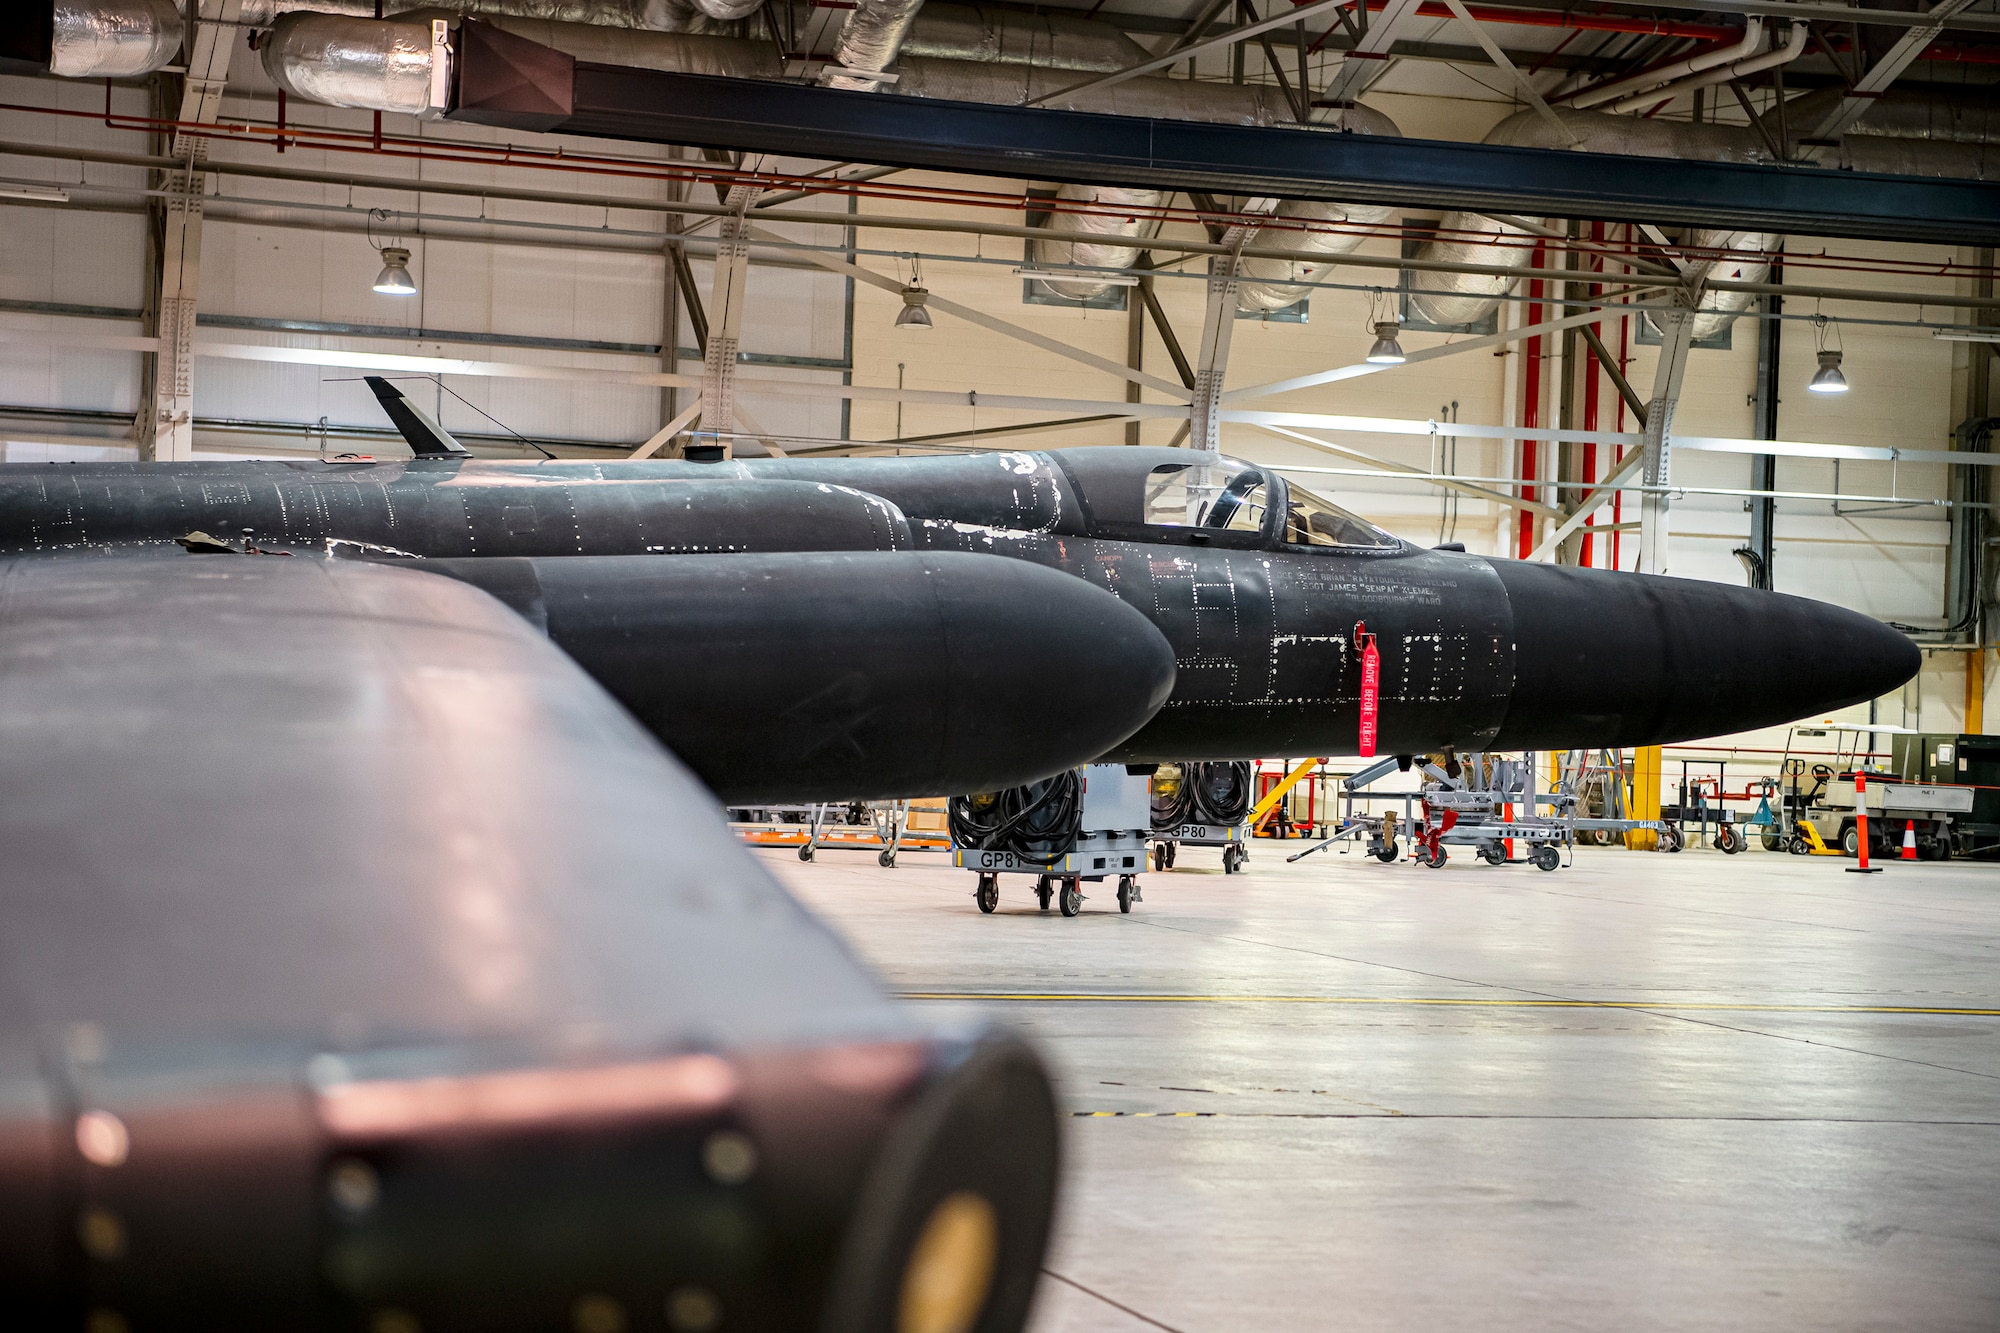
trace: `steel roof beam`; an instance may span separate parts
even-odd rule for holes
[[[1974,181],[1427,141],[1307,130],[1160,120],[929,100],[917,111],[901,98],[577,62],[570,105],[532,128],[617,139],[732,147],[765,152],[1008,176],[1031,170],[1037,178],[1270,196],[1427,205],[1465,210],[1967,244],[2000,243],[2000,185]],[[512,124],[518,119],[507,108],[474,105],[452,111],[449,118]]]

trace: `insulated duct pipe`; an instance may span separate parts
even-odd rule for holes
[[[121,78],[146,74],[170,64],[183,46],[183,19],[175,0],[54,0],[50,73],[69,78]]]
[[[903,56],[1093,72],[1111,72],[1148,59],[1148,52],[1115,26],[1071,14],[1028,13],[961,4],[924,5],[922,0],[858,0],[841,32],[836,60],[840,70],[828,70],[820,77],[824,86],[875,92],[888,82],[857,71],[885,73]]]
[[[1306,224],[1303,228],[1265,225],[1251,238],[1250,245],[1295,251],[1300,256],[1295,262],[1255,257],[1241,260],[1239,267],[1238,310],[1251,314],[1267,313],[1297,304],[1328,271],[1331,258],[1351,252],[1367,237],[1365,227],[1388,221],[1398,210],[1398,206],[1334,201],[1284,200],[1276,207],[1275,219]],[[1388,116],[1357,103],[1342,112],[1342,125],[1347,132],[1400,137],[1400,130]]]
[[[722,31],[722,21],[739,18],[758,7],[739,0],[594,0],[455,0],[443,6],[424,6],[420,0],[391,0],[382,7],[387,18],[405,18],[413,12],[422,12],[425,17],[468,16],[532,19],[647,31]],[[267,26],[289,12],[317,12],[372,19],[376,16],[375,0],[244,0],[238,22],[254,26]]]
[[[1763,44],[1762,20],[1756,16],[1746,18],[1743,38],[1732,46],[1710,49],[1637,74],[1613,80],[1584,89],[1567,99],[1567,105],[1574,109],[1587,109],[1615,99],[1671,83],[1682,78],[1757,55]]]
[[[1058,188],[1058,202],[1081,202],[1102,209],[1131,209],[1125,216],[1106,212],[1058,215],[1058,224],[1065,229],[1089,234],[1134,238],[1153,234],[1158,220],[1149,214],[1165,199],[1165,192],[1151,189],[1067,183]],[[1103,246],[1084,242],[1030,240],[1026,254],[1031,264],[1056,264],[1122,270],[1131,269],[1141,251],[1126,245]],[[1079,274],[1076,278],[1039,278],[1040,286],[1062,298],[1084,301],[1100,295],[1114,285],[1111,281]]]
[[[1863,117],[1845,131],[1836,155],[1829,155],[1823,164],[1847,170],[1994,181],[2000,179],[2000,101],[1989,88],[1933,93],[1893,87],[1870,106]],[[1842,99],[1842,90],[1829,88],[1802,96],[1785,107],[1787,127],[1794,135],[1816,123]],[[1775,111],[1764,116],[1764,127],[1775,136],[1780,128]]]
[[[1292,261],[1246,257],[1239,262],[1238,309],[1248,314],[1265,313],[1290,307],[1310,294],[1310,284],[1318,282],[1331,267],[1331,258],[1349,253],[1368,237],[1362,228],[1390,220],[1399,206],[1286,199],[1278,205],[1274,217],[1304,223],[1310,228],[1342,228],[1338,230],[1300,229],[1265,226],[1254,235],[1250,244],[1260,247],[1280,248],[1297,252],[1299,259]]]
[[[1769,162],[1769,156],[1755,132],[1746,128],[1631,118],[1559,107],[1555,112],[1574,139],[1576,151],[1712,161]],[[1485,317],[1519,280],[1511,275],[1456,274],[1421,271],[1410,274],[1411,304],[1426,321],[1438,324],[1468,324]],[[1448,214],[1439,225],[1446,238],[1426,245],[1420,254],[1423,259],[1528,268],[1532,253],[1531,232],[1475,214]],[[1529,110],[1503,120],[1483,139],[1486,144],[1539,148],[1570,148],[1571,142],[1537,111]],[[1721,241],[1737,233],[1703,232],[1689,239],[1689,244],[1702,244],[1696,237],[1709,236],[1714,248],[1728,248]],[[1469,233],[1466,239],[1452,239],[1452,233]]]
[[[1045,11],[1031,13],[966,4],[926,3],[901,45],[904,57],[923,57],[1108,73],[1145,61],[1151,54],[1114,25],[1068,13]]]
[[[837,67],[822,71],[819,82],[826,87],[856,91],[876,91],[890,80],[871,76],[884,74],[895,61],[924,0],[856,0],[842,29],[836,53]]]
[[[53,20],[50,73],[68,78],[126,78],[146,75],[170,65],[183,47],[184,21],[176,0],[52,0]],[[407,3],[389,6],[402,28],[414,25],[413,12],[427,18],[460,15],[553,21],[604,28],[661,32],[724,33],[759,7],[761,0],[458,0],[436,10]],[[408,110],[415,97],[404,85],[414,76],[408,66],[417,57],[406,36],[327,27],[314,34],[292,38],[298,53],[280,66],[306,61],[313,42],[324,43],[325,54],[341,67],[324,77],[298,71],[295,83],[279,76],[267,57],[266,67],[283,88],[309,99],[380,110]],[[235,22],[250,27],[275,27],[289,14],[376,23],[376,0],[245,0]],[[338,101],[305,90],[321,84],[353,88],[369,81],[368,67],[381,64],[386,87],[377,102]]]
[[[1361,226],[1388,220],[1396,206],[1317,201],[1284,200],[1275,209],[1275,218],[1306,224],[1302,227],[1264,227],[1250,240],[1252,245],[1298,251],[1299,260],[1243,259],[1239,269],[1238,310],[1252,314],[1266,313],[1298,303],[1330,266],[1325,259],[1352,251],[1365,238]],[[1149,235],[1157,220],[1146,214],[1164,201],[1165,191],[1095,185],[1064,184],[1058,191],[1058,199],[1133,210],[1127,215],[1087,214],[1064,219],[1068,229],[1130,238]],[[1130,246],[1101,246],[1083,242],[1032,242],[1028,252],[1029,262],[1124,270],[1135,265],[1140,251]],[[1045,289],[1068,299],[1087,300],[1107,290],[1113,283],[1081,274],[1074,278],[1040,278]],[[1387,116],[1358,104],[1345,112],[1345,123],[1351,132],[1400,136],[1400,131]],[[1181,80],[1132,80],[1136,83],[1153,82],[1187,85]]]
[[[1789,23],[1786,43],[1761,55],[1709,69],[1668,85],[1622,99],[1605,107],[1608,112],[1618,114],[1641,111],[1688,92],[1744,78],[1797,60],[1804,52],[1809,35],[1808,25],[1803,22]]]
[[[279,87],[294,96],[327,105],[419,115],[433,108],[433,86],[445,87],[436,63],[449,57],[435,47],[430,22],[364,19],[332,14],[297,12],[281,16],[264,38],[259,51],[265,71]]]

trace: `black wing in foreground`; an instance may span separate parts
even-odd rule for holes
[[[1046,1076],[1018,1044],[929,1038],[731,838],[700,785],[560,652],[478,589],[404,568],[255,556],[239,560],[15,560],[0,567],[0,970],[0,1293],[13,1327],[513,1329],[583,1327],[867,1330],[916,1326],[1000,1332],[1021,1326],[1044,1248],[1056,1169],[1056,1120]]]

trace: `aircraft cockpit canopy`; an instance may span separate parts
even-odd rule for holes
[[[1252,534],[1269,533],[1285,545],[1354,550],[1396,549],[1400,544],[1393,536],[1309,490],[1241,460],[1224,457],[1215,462],[1154,468],[1144,488],[1144,521],[1148,526]],[[1282,523],[1272,525],[1272,505],[1283,505]]]

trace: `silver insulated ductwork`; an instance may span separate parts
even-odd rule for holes
[[[837,67],[823,72],[819,80],[824,86],[855,91],[873,91],[883,86],[885,80],[867,76],[885,73],[896,61],[904,40],[915,21],[923,0],[857,0],[841,31],[836,56]]]
[[[420,0],[391,0],[381,7],[389,19],[421,12],[424,18],[457,15],[527,19],[659,32],[728,31],[724,24],[758,8],[741,0],[608,0],[454,0],[446,5],[423,5]],[[295,12],[317,12],[372,19],[376,14],[375,0],[244,0],[238,22],[255,26],[272,25],[280,16]]]
[[[1266,313],[1290,307],[1311,293],[1310,284],[1320,281],[1329,269],[1333,258],[1353,251],[1367,236],[1366,227],[1390,220],[1398,206],[1344,202],[1284,200],[1275,209],[1274,220],[1280,225],[1266,225],[1249,241],[1252,247],[1297,252],[1297,260],[1246,257],[1239,263],[1238,309],[1246,313]],[[1343,111],[1343,126],[1347,132],[1400,137],[1400,130],[1388,116],[1357,104]]]
[[[1943,93],[1894,88],[1872,103],[1861,120],[1847,129],[1838,148],[1823,159],[1824,164],[1847,170],[1994,181],[2000,179],[2000,98],[1989,88]],[[1788,103],[1784,127],[1795,136],[1809,133],[1841,101],[1841,90],[1824,88]],[[1765,116],[1764,128],[1775,136],[1781,130],[1775,113]]]
[[[1297,251],[1298,260],[1252,258],[1241,261],[1237,308],[1248,314],[1266,313],[1296,304],[1325,273],[1333,257],[1352,251],[1365,237],[1362,227],[1392,217],[1395,206],[1315,201],[1284,200],[1273,213],[1281,225],[1262,227],[1250,242],[1251,246]],[[1069,183],[1058,190],[1058,200],[1129,212],[1117,213],[1059,214],[1056,224],[1070,230],[1137,239],[1151,234],[1156,224],[1152,212],[1166,199],[1163,191]],[[1029,246],[1030,263],[1122,270],[1133,266],[1140,250],[1129,245],[1034,241]],[[1272,99],[1236,97],[1214,101],[1211,109],[1235,113],[1181,119],[1237,119],[1253,124],[1277,111]],[[1040,284],[1055,295],[1081,301],[1100,295],[1113,283],[1081,274],[1076,278],[1041,278]],[[1351,132],[1399,136],[1395,122],[1380,113],[1359,105],[1346,111],[1345,122]],[[1105,92],[1116,93],[1133,84],[1168,84],[1188,88],[1188,81],[1140,79]],[[1228,85],[1195,85],[1243,95],[1253,89]],[[1140,96],[1157,95],[1160,89],[1140,88]]]
[[[841,32],[837,58],[840,68],[821,75],[825,86],[873,92],[889,82],[857,72],[881,73],[912,59],[1095,72],[1115,71],[1147,59],[1149,53],[1116,27],[1073,14],[1016,11],[963,4],[923,4],[923,0],[859,0]]]
[[[1151,54],[1115,26],[1068,13],[1045,11],[1029,13],[1011,9],[991,9],[969,4],[930,3],[922,9],[901,45],[901,55],[996,64],[1031,65],[1051,69],[1110,72],[1142,62]]]
[[[1157,226],[1155,211],[1165,198],[1163,192],[1153,189],[1066,184],[1059,187],[1052,225],[1066,231],[1134,239],[1151,235]],[[1028,246],[1029,263],[1037,265],[1072,265],[1125,271],[1135,264],[1139,251],[1132,246],[1031,240]],[[1084,301],[1100,295],[1114,284],[1109,280],[1080,275],[1075,278],[1039,278],[1040,286],[1062,298]],[[1081,213],[1064,211],[1059,205],[1076,202],[1100,211]]]
[[[1769,161],[1757,134],[1750,129],[1616,116],[1603,113],[1563,109],[1557,111],[1577,151],[1670,158],[1750,162]],[[1534,235],[1521,228],[1477,214],[1451,213],[1439,225],[1444,238],[1423,247],[1420,259],[1515,269],[1530,267]],[[1495,275],[1420,271],[1410,274],[1411,305],[1425,321],[1442,325],[1470,324],[1487,316],[1520,279],[1512,273]],[[1508,117],[1486,136],[1484,143],[1517,147],[1571,148],[1570,140],[1538,112],[1530,110]],[[1710,337],[1745,307],[1748,298],[1742,293],[1707,293],[1695,322],[1695,337]],[[1766,247],[1770,238],[1754,233],[1699,231],[1682,238],[1686,244],[1706,250],[1754,250]],[[1762,262],[1737,262],[1726,258],[1712,262],[1713,277],[1757,281],[1769,268]]]
[[[115,78],[140,76],[170,64],[183,46],[183,19],[175,0],[54,0],[50,72],[70,78]]]
[[[431,109],[435,62],[431,24],[427,22],[382,21],[319,13],[290,13],[279,18],[264,39],[260,50],[264,69],[278,86],[294,96],[334,106],[419,114]]]

